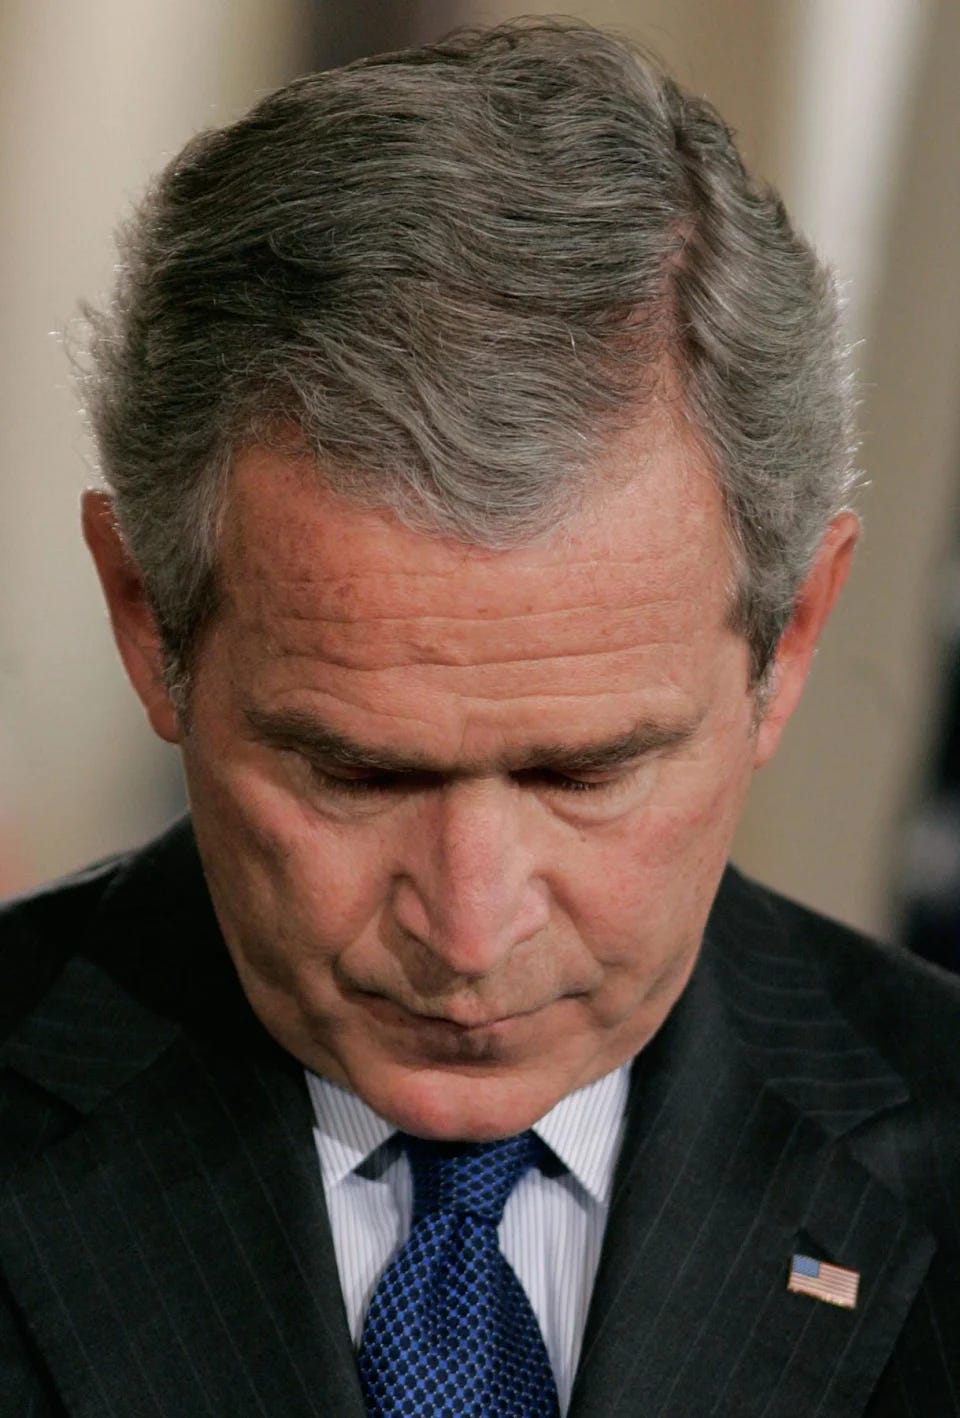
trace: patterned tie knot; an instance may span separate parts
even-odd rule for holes
[[[542,1146],[532,1130],[506,1139],[484,1143],[432,1142],[413,1137],[405,1138],[414,1184],[414,1220],[437,1211],[469,1214],[499,1225],[508,1197],[524,1173],[536,1162]]]

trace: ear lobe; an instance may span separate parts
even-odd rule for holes
[[[860,529],[859,520],[854,513],[845,510],[832,521],[821,543],[811,569],[799,588],[791,617],[780,639],[772,672],[773,688],[757,733],[754,761],[756,767],[763,766],[773,755],[782,733],[800,698],[820,635],[847,577]]]
[[[145,709],[152,727],[161,738],[172,743],[179,742],[181,735],[177,714],[164,684],[162,641],[145,590],[140,570],[130,555],[116,521],[112,497],[103,491],[89,490],[83,494],[81,508],[83,536],[95,564],[106,602],[116,643],[128,676]]]

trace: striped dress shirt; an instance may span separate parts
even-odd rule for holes
[[[555,1376],[561,1413],[567,1412],[609,1207],[614,1170],[622,1139],[630,1065],[625,1066],[566,1096],[533,1126],[550,1150],[554,1164],[525,1174],[509,1198],[499,1230],[500,1246],[523,1286],[538,1321]],[[347,1089],[307,1072],[307,1080],[316,1120],[314,1131],[347,1316],[354,1345],[359,1345],[367,1308],[381,1274],[410,1231],[412,1212],[412,1181],[408,1162],[393,1127]]]

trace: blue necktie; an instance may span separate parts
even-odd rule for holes
[[[414,1185],[413,1223],[408,1239],[383,1274],[371,1300],[362,1337],[359,1368],[368,1414],[385,1418],[558,1418],[558,1402],[553,1374],[536,1318],[516,1275],[500,1251],[497,1230],[508,1196],[523,1174],[534,1165],[543,1146],[531,1131],[501,1141],[486,1143],[432,1143],[410,1137],[405,1139]]]

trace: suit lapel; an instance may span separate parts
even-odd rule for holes
[[[326,1215],[302,1070],[273,1045],[235,992],[207,904],[187,938],[135,940],[131,930],[148,937],[164,912],[145,892],[140,866],[136,881],[119,884],[84,958],[70,965],[40,1013],[11,1042],[8,1061],[20,1077],[71,1105],[74,1126],[8,1183],[0,1229],[3,1269],[72,1418],[193,1414],[362,1417],[363,1411]],[[154,863],[154,880],[164,895],[202,892],[195,863],[179,843],[174,854],[186,877]],[[221,1005],[212,1031],[199,1027],[214,999]],[[64,1063],[79,1056],[85,1059],[82,1085]],[[151,962],[145,973],[130,963],[134,954]]]
[[[856,1156],[847,1136],[853,1128],[882,1147],[882,1128],[910,1104],[902,1081],[837,1011],[812,966],[778,939],[774,921],[752,920],[735,883],[727,883],[691,984],[661,1031],[635,1064],[625,1141],[569,1418],[699,1418],[714,1415],[845,1418],[863,1413],[925,1275],[935,1246],[929,1234]],[[852,1267],[862,1274],[857,1309],[842,1309],[786,1290],[788,1270],[794,1252]]]

